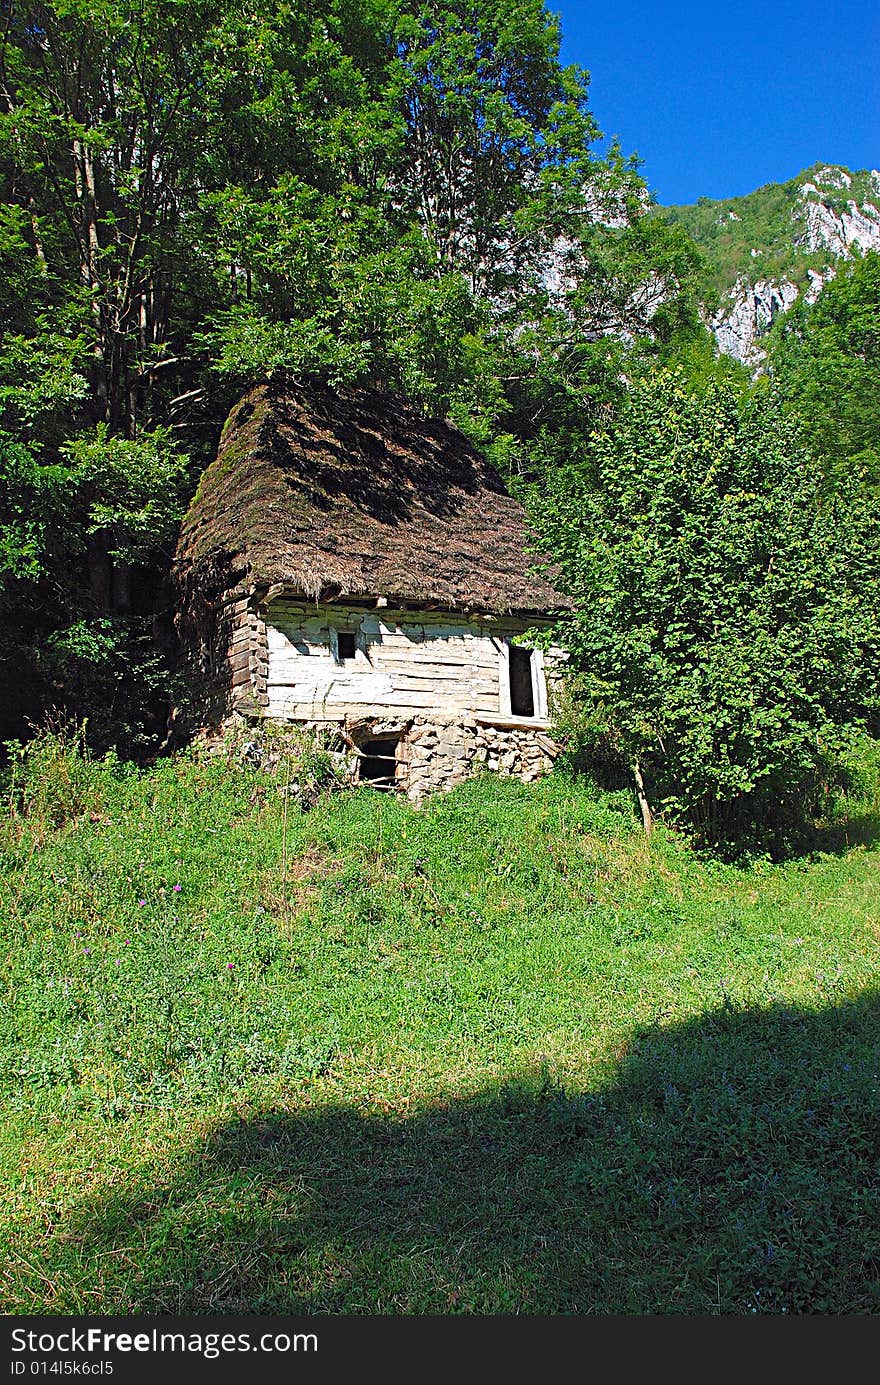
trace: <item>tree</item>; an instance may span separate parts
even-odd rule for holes
[[[205,42],[193,42],[193,36],[211,28],[211,3],[161,4],[153,0],[135,6],[123,0],[51,0],[8,7],[0,59],[2,149],[13,194],[30,208],[33,253],[48,278],[78,302],[91,347],[88,368],[90,420],[134,436],[156,373],[168,367],[174,271],[186,248],[186,217],[193,204],[193,168],[201,142],[210,136],[201,95],[207,58]]]
[[[736,388],[714,382],[701,394],[686,390],[683,375],[662,371],[634,385],[607,430],[592,435],[573,465],[560,467],[530,504],[540,538],[559,563],[560,581],[575,603],[557,630],[582,678],[585,722],[595,743],[601,740],[628,765],[637,784],[647,827],[657,810],[691,824],[704,840],[716,841],[784,829],[786,817],[801,812],[843,728],[875,715],[880,701],[880,571],[875,560],[880,533],[880,507],[854,479],[834,489],[798,440],[797,426],[768,393],[745,403]]]
[[[274,189],[281,179],[328,186],[348,175],[326,153],[332,143],[338,152],[353,124],[342,113],[362,99],[356,79],[354,100],[342,97],[352,67],[334,33],[347,9],[355,39],[365,23],[346,1],[278,6],[261,0],[243,8],[223,0],[26,0],[5,8],[0,36],[0,307],[0,541],[5,653],[16,668],[16,683],[44,687],[49,650],[53,701],[65,702],[97,728],[108,659],[114,685],[122,682],[129,650],[149,643],[191,453],[200,460],[209,456],[234,387],[207,375],[208,359],[192,345],[238,300],[249,279],[248,263],[219,258],[215,230],[217,197],[232,202],[243,177]],[[156,663],[156,651],[137,656],[139,669]]]
[[[599,133],[587,104],[588,76],[581,69],[560,65],[558,21],[546,11],[542,0],[430,0],[402,8],[393,31],[397,59],[392,75],[395,97],[405,125],[396,180],[433,248],[438,276],[455,270],[465,275],[474,294],[496,296],[520,285],[524,272],[539,273],[553,242],[583,210],[585,198],[595,182],[590,150]]]
[[[825,286],[813,306],[799,301],[779,322],[771,339],[769,370],[782,396],[803,421],[805,434],[814,449],[835,467],[865,466],[880,483],[880,254],[873,252],[840,267],[836,278]]]

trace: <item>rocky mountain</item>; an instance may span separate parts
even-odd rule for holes
[[[770,184],[745,197],[720,200],[701,198],[695,205],[661,208],[655,213],[670,222],[682,224],[705,253],[712,268],[719,304],[707,319],[721,350],[755,370],[764,358],[761,340],[779,314],[787,311],[800,295],[813,302],[826,282],[835,275],[837,262],[859,252],[880,251],[880,173],[876,170],[853,172],[841,166],[817,164],[784,184]]]

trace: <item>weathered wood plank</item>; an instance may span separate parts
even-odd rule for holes
[[[435,679],[460,683],[465,683],[475,678],[498,683],[497,671],[490,666],[478,664],[435,664],[425,661],[419,663],[376,661],[373,665],[377,672],[385,673],[393,677],[410,677],[421,680]]]
[[[501,649],[504,639],[525,629],[525,621],[460,621],[446,613],[377,612],[374,608],[314,607],[302,602],[278,599],[268,608],[263,657],[259,659],[258,674],[265,674],[269,714],[293,718],[338,720],[347,715],[382,715],[385,710],[412,715],[429,713],[478,716],[497,722],[500,711],[501,679]],[[335,628],[359,629],[367,650],[359,650],[356,660],[338,664],[330,650],[330,629]]]
[[[306,686],[314,688],[350,686],[360,693],[373,690],[378,694],[393,688],[410,687],[417,689],[463,694],[476,689],[498,693],[498,678],[472,670],[455,677],[448,672],[406,669],[363,669],[335,666],[329,671],[312,663],[305,665],[288,662],[283,664],[273,660],[269,669],[269,682],[274,686]]]
[[[470,699],[464,699],[459,702],[445,700],[441,703],[429,694],[424,695],[396,691],[381,697],[333,697],[304,699],[300,689],[292,690],[290,700],[279,696],[279,689],[269,688],[270,705],[285,705],[289,703],[310,709],[307,715],[317,715],[316,709],[333,709],[348,708],[362,713],[369,708],[373,714],[381,714],[383,708],[401,710],[467,713],[472,710],[478,710]]]
[[[371,659],[380,658],[402,662],[448,663],[458,665],[478,662],[494,668],[499,663],[498,652],[489,644],[458,644],[446,641],[414,646],[407,643],[398,644],[368,639],[365,653]],[[331,657],[329,644],[298,637],[278,637],[277,632],[269,642],[269,647],[278,653],[301,654],[299,647],[304,645],[316,653]]]

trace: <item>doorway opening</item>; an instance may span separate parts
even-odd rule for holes
[[[532,656],[532,650],[511,644],[509,650],[510,704],[513,716],[533,717],[535,713]]]

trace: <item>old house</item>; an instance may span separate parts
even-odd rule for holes
[[[556,748],[548,732],[560,651],[546,653],[515,642],[518,635],[549,620],[566,601],[534,568],[525,515],[496,472],[450,423],[426,420],[399,399],[374,392],[264,386],[254,389],[230,414],[215,461],[207,468],[183,524],[175,564],[180,633],[190,661],[200,719],[216,724],[233,715],[335,727],[358,761],[360,777],[398,786],[413,798],[464,779],[482,765],[531,780],[550,766]]]

